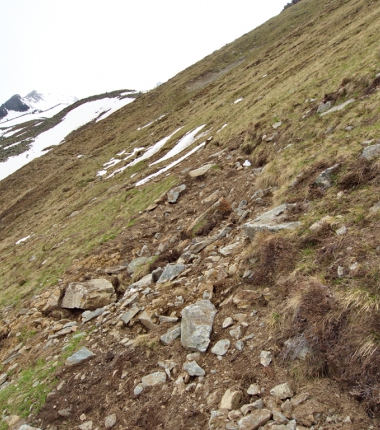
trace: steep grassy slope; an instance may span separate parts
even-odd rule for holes
[[[380,8],[378,1],[350,0],[303,0],[261,26],[194,65],[101,122],[84,127],[71,134],[64,144],[0,182],[0,278],[2,306],[12,305],[17,309],[34,294],[57,284],[59,279],[78,280],[87,275],[95,276],[97,268],[121,264],[137,245],[127,242],[137,234],[141,246],[145,241],[135,232],[145,222],[143,211],[175,184],[184,181],[183,168],[201,165],[216,152],[226,150],[214,173],[218,179],[212,183],[215,189],[224,186],[229,199],[249,198],[256,191],[270,188],[270,198],[262,204],[269,208],[285,202],[297,204],[294,216],[301,219],[301,227],[294,232],[278,235],[261,234],[242,251],[238,278],[248,269],[256,274],[250,284],[255,287],[276,289],[278,299],[269,318],[270,333],[281,351],[287,338],[298,338],[314,351],[312,361],[287,363],[295,379],[301,380],[323,376],[335,378],[357,398],[365,401],[371,415],[377,411],[379,386],[376,375],[380,364],[379,345],[379,232],[379,159],[367,160],[360,158],[363,149],[379,139],[379,90],[380,54],[377,36]],[[141,187],[135,187],[135,183],[158,169],[149,162],[158,159],[186,133],[204,124],[207,131],[194,145],[212,136],[206,147],[172,170],[170,176],[161,175]],[[174,132],[182,127],[151,160],[144,160],[109,178],[97,176],[103,165],[123,150],[130,152],[137,147],[146,148]],[[263,168],[261,174],[232,180],[227,172],[248,158],[254,169]],[[323,116],[316,112],[322,101],[338,106],[352,100],[344,109]],[[322,171],[337,164],[328,187],[318,186],[314,181]],[[156,220],[152,235],[165,225],[165,216]],[[123,161],[109,169],[109,173],[128,162]],[[18,240],[29,235],[29,239],[16,246]],[[193,200],[194,211],[200,212],[197,201]],[[322,219],[321,225],[311,229],[312,224]],[[184,208],[181,217],[190,217]],[[261,210],[258,202],[255,211]]]

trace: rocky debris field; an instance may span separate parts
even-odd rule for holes
[[[275,235],[300,228],[302,215],[309,207],[302,202],[272,206],[272,188],[256,190],[255,181],[263,169],[253,169],[234,151],[212,151],[209,147],[205,165],[187,167],[178,173],[184,182],[156,200],[121,237],[81,261],[75,261],[58,285],[35,297],[15,316],[11,308],[4,311],[4,323],[1,328],[3,372],[0,391],[17,381],[18,371],[38,361],[53,374],[53,384],[46,373],[35,373],[31,381],[33,387],[42,386],[47,396],[40,411],[30,415],[27,421],[4,411],[3,420],[10,428],[23,430],[94,429],[233,429],[256,430],[347,429],[368,430],[377,428],[376,422],[368,417],[361,405],[331,378],[305,378],[290,370],[283,356],[287,347],[293,350],[292,363],[306,362],[312,353],[306,341],[294,347],[294,337],[281,344],[275,337],[276,310],[285,301],[282,289],[256,287],[252,280],[254,274],[246,263],[256,235]],[[313,179],[328,181],[329,170]],[[25,327],[33,328],[33,335],[28,336]]]

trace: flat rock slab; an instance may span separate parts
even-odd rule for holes
[[[285,222],[287,223],[274,224],[252,223],[246,223],[243,227],[245,235],[250,239],[253,240],[257,232],[268,231],[274,233],[284,230],[294,230],[301,226],[301,222]]]
[[[87,311],[83,312],[82,317],[82,324],[84,324],[101,315],[105,310],[104,306],[103,308],[99,308],[93,311]]]
[[[181,264],[177,264],[173,265],[167,265],[164,269],[160,277],[157,282],[157,284],[165,283],[174,279],[182,273],[187,267],[187,265]]]
[[[62,308],[73,309],[77,309],[94,310],[115,302],[117,298],[112,284],[107,279],[94,279],[81,283],[70,283],[67,288],[64,295],[61,306]]]
[[[95,356],[95,354],[85,347],[83,347],[67,359],[66,362],[67,365],[74,365],[80,363],[89,359]]]
[[[183,346],[187,349],[195,351],[205,352],[207,349],[210,342],[210,336],[212,329],[214,318],[217,311],[214,305],[208,300],[202,300],[194,304],[188,306],[183,309],[181,313],[182,317],[181,326],[181,341]]]
[[[207,164],[197,169],[190,171],[189,174],[190,177],[195,178],[201,176],[202,176],[208,172],[211,168],[214,165],[212,164]]]
[[[262,409],[262,410],[253,411],[252,413],[238,421],[239,429],[244,430],[256,430],[260,427],[266,424],[270,419],[272,415],[270,411],[266,409]]]

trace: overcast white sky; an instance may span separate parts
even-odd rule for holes
[[[23,97],[34,89],[41,92],[56,92],[81,98],[91,95],[123,88],[141,90],[151,89],[159,82],[163,82],[190,65],[253,29],[281,11],[288,0],[70,0],[0,0],[0,105],[17,92]]]

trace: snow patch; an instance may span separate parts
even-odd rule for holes
[[[197,151],[201,148],[204,147],[206,142],[204,142],[194,148],[186,154],[180,158],[174,161],[167,166],[139,181],[135,184],[136,187],[144,184],[151,180],[153,178],[158,176],[163,173],[167,171],[184,160]]]
[[[27,240],[32,236],[29,235],[19,240],[14,244],[17,245],[21,243],[26,241]]]
[[[148,127],[154,123],[158,121],[167,115],[165,114],[162,115],[156,119],[149,123],[141,127],[137,128],[138,131]]]
[[[224,129],[226,127],[227,127],[228,124],[227,123],[225,124],[218,130],[217,131],[216,133],[218,133]]]
[[[234,104],[236,104],[242,101],[243,100],[245,99],[242,98],[240,98],[236,100],[235,99]]]
[[[164,156],[158,160],[151,164],[150,163],[151,166],[166,160],[173,157],[177,155],[195,142],[199,137],[196,137],[196,136],[200,130],[201,130],[205,127],[205,123],[192,131],[187,133],[186,135],[181,138],[175,146]]]

